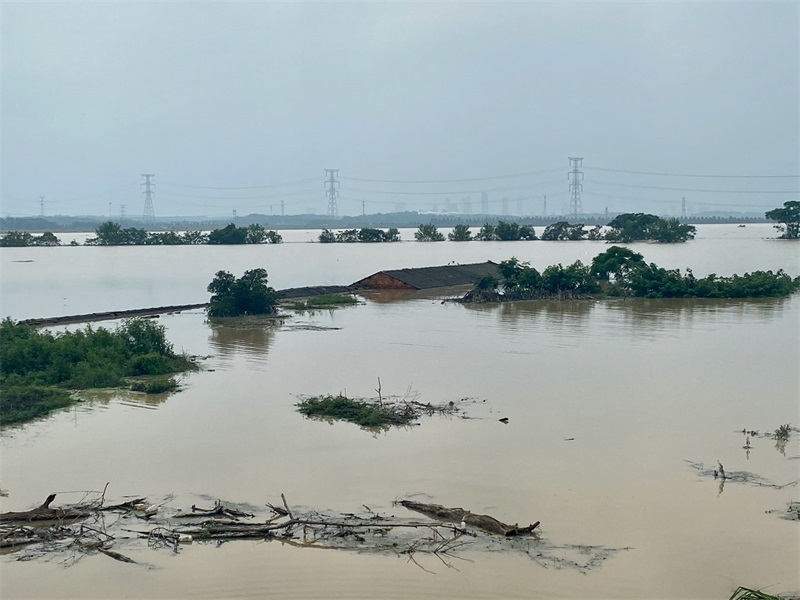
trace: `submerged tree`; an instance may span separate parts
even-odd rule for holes
[[[786,239],[800,239],[800,201],[787,201],[782,208],[776,208],[765,213],[766,218],[777,223],[773,226],[782,233],[781,238]]]
[[[207,290],[212,293],[208,313],[212,317],[224,317],[260,314],[270,314],[275,312],[278,299],[277,294],[273,288],[267,286],[267,271],[261,268],[245,271],[242,277],[238,279],[227,271],[218,271],[214,279],[208,286]]]
[[[45,232],[39,236],[35,236],[27,232],[13,231],[8,231],[0,235],[0,247],[18,247],[41,246],[60,246],[60,240],[51,232]]]
[[[235,224],[231,223],[225,227],[211,231],[208,236],[208,244],[215,245],[261,244],[264,243],[282,243],[282,237],[276,231],[270,230],[266,230],[262,225],[256,224],[252,224],[246,227],[237,227]]]
[[[584,224],[571,224],[565,221],[559,221],[546,227],[540,239],[547,241],[564,241],[562,240],[573,241],[582,240],[586,234],[584,228]]]
[[[495,232],[495,226],[488,222],[483,225],[474,239],[481,241],[493,241],[497,240]]]
[[[462,241],[472,241],[472,235],[470,231],[470,226],[462,224],[457,224],[449,234],[448,232],[448,240],[453,241],[461,242]]]
[[[609,241],[627,243],[652,240],[662,243],[677,243],[693,239],[696,233],[696,227],[689,225],[681,224],[678,219],[664,219],[652,214],[638,213],[625,213],[617,216],[608,224],[609,230],[604,237]]]
[[[695,237],[696,233],[696,229],[693,225],[683,224],[676,218],[661,218],[651,229],[650,234],[650,238],[655,241],[661,243],[677,243],[684,242]]]
[[[417,231],[414,235],[417,241],[432,242],[444,241],[445,239],[444,235],[439,231],[435,224],[430,223],[428,224],[420,224]]]
[[[321,243],[334,243],[337,241],[336,236],[332,230],[326,228],[321,231],[318,237],[318,241]]]

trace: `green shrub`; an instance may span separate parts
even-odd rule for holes
[[[163,355],[155,353],[148,353],[143,355],[138,355],[132,358],[129,364],[128,372],[132,375],[136,376],[141,375],[158,375],[163,374],[169,371],[169,365],[167,359]]]
[[[114,331],[87,326],[83,329],[54,334],[6,319],[0,323],[0,387],[5,391],[0,408],[0,422],[20,422],[43,414],[68,403],[69,394],[63,388],[89,389],[121,386],[127,376],[185,371],[195,366],[187,357],[174,354],[171,344],[166,340],[164,327],[148,319],[128,319]]]

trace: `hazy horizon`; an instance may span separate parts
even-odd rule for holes
[[[502,214],[504,196],[511,214],[541,214],[545,195],[549,214],[569,213],[569,157],[583,157],[582,208],[585,213],[644,211],[679,216],[684,196],[689,214],[710,211],[760,212],[799,198],[798,105],[799,3],[394,3],[46,3],[2,2],[2,216],[97,215],[140,217],[144,210],[141,173],[154,173],[154,215],[219,216],[282,213],[326,213],[325,169],[339,169],[338,214],[444,210],[482,212],[481,192],[488,193],[489,212]]]

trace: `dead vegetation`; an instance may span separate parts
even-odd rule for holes
[[[139,549],[144,541],[149,549],[179,553],[188,543],[224,543],[236,540],[276,540],[300,547],[322,548],[405,557],[411,563],[431,573],[418,559],[422,556],[432,556],[449,568],[454,568],[453,560],[474,560],[458,555],[461,550],[523,553],[543,567],[572,568],[584,572],[597,566],[618,550],[600,546],[558,545],[547,540],[539,529],[539,521],[526,526],[508,525],[493,517],[462,509],[404,499],[393,502],[392,509],[400,507],[422,514],[422,518],[384,513],[363,505],[359,513],[328,514],[310,509],[290,506],[282,493],[280,503],[267,503],[260,509],[216,501],[207,509],[194,504],[187,510],[173,509],[171,496],[153,504],[143,497],[131,498],[116,504],[105,504],[105,490],[96,500],[53,508],[54,493],[40,506],[27,511],[0,513],[0,553],[14,553],[15,560],[58,559],[69,565],[86,556],[101,554],[125,563],[137,563],[124,552]]]
[[[366,399],[349,398],[344,394],[303,397],[296,405],[298,411],[307,417],[331,422],[338,420],[354,423],[366,429],[376,430],[415,425],[419,418],[426,416],[453,416],[461,413],[461,406],[467,399],[438,404],[419,402],[419,393],[409,388],[403,397],[391,396],[383,397],[380,379],[378,377],[378,386],[375,390],[378,394],[378,398]]]
[[[720,494],[724,489],[724,485],[729,482],[759,487],[765,487],[777,489],[782,489],[799,483],[796,479],[782,484],[777,484],[757,474],[746,471],[726,471],[723,465],[718,460],[715,466],[708,467],[701,463],[690,461],[684,461],[701,476],[707,478],[712,478],[720,484]]]

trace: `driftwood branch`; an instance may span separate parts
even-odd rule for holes
[[[55,500],[57,494],[50,494],[44,502],[39,507],[26,511],[15,511],[0,513],[0,524],[15,522],[60,521],[65,520],[73,520],[85,518],[93,514],[94,510],[90,505],[78,505],[66,508],[50,508],[50,504]]]
[[[462,522],[469,526],[475,527],[489,533],[506,536],[512,536],[530,533],[540,525],[540,520],[525,527],[520,527],[516,525],[508,525],[488,515],[475,514],[461,508],[447,508],[441,505],[421,503],[409,500],[402,500],[398,503],[411,510],[425,514],[434,518],[457,523]]]
[[[175,518],[189,518],[201,516],[213,516],[230,517],[235,519],[240,518],[250,518],[254,517],[254,514],[227,507],[218,499],[212,509],[206,509],[200,508],[193,504],[191,507],[191,513],[187,513],[175,515]]]
[[[191,507],[191,511],[179,511],[168,506],[169,499],[153,505],[143,497],[103,507],[104,496],[91,503],[51,509],[55,496],[48,497],[42,505],[28,511],[0,514],[0,547],[24,553],[24,560],[55,553],[102,554],[122,562],[136,562],[120,552],[122,546],[145,541],[152,550],[167,549],[177,554],[183,544],[211,541],[219,543],[237,540],[278,540],[299,547],[332,549],[408,556],[410,562],[428,571],[421,563],[420,555],[435,555],[447,568],[453,568],[448,559],[467,546],[477,551],[503,551],[522,552],[538,563],[544,561],[584,571],[596,567],[616,550],[601,547],[554,545],[535,533],[539,522],[523,527],[507,524],[489,515],[475,514],[462,508],[449,508],[441,505],[402,500],[397,503],[428,518],[417,519],[379,513],[364,505],[365,512],[327,515],[312,511],[291,510],[285,495],[281,493],[281,504],[267,504],[274,514],[255,515],[227,506],[218,499],[212,508]],[[116,510],[120,518],[110,520],[103,517],[110,510]],[[160,508],[156,514],[147,513],[156,504]],[[518,538],[525,534],[531,535],[528,541]],[[133,532],[134,537],[119,532]],[[80,520],[79,525],[69,519]]]

